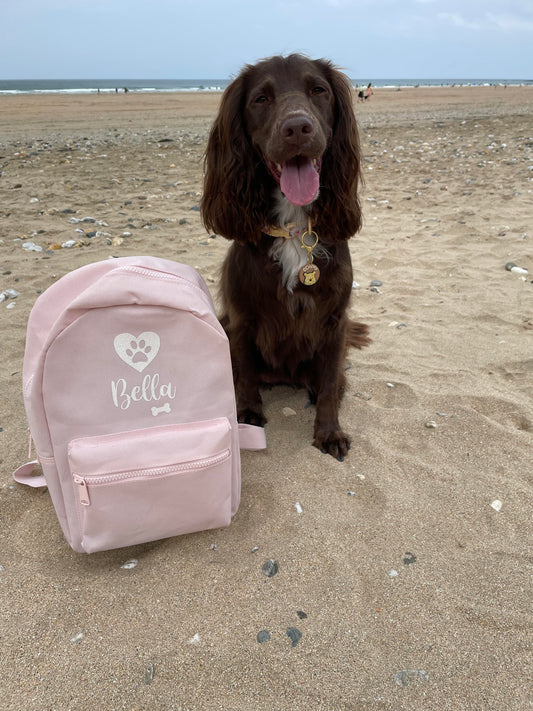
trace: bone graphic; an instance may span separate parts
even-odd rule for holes
[[[170,405],[171,404],[167,403],[164,406],[160,407],[152,407],[151,410],[153,416],[155,417],[159,415],[161,413],[170,413],[171,411]]]

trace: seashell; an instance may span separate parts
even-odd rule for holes
[[[127,570],[135,568],[138,564],[138,560],[134,559],[133,559],[126,562],[122,565],[120,567],[121,569],[125,569]]]
[[[25,242],[21,245],[25,251],[29,251],[42,252],[44,249],[40,246],[32,242]]]
[[[2,302],[8,299],[15,299],[21,294],[12,288],[9,288],[0,293],[0,302]]]

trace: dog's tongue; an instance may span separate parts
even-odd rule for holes
[[[292,159],[283,165],[280,180],[280,186],[283,193],[289,202],[295,205],[301,206],[306,205],[314,201],[317,196],[319,189],[319,174],[313,164],[312,160],[301,156]]]

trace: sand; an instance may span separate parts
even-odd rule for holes
[[[353,316],[371,325],[372,347],[351,354],[341,420],[354,439],[349,457],[341,464],[311,447],[313,413],[303,392],[280,387],[265,394],[268,450],[243,453],[242,505],[229,528],[93,555],[75,554],[64,541],[48,493],[14,484],[10,474],[27,458],[27,428],[21,393],[21,375],[27,317],[38,294],[66,273],[82,265],[114,256],[152,254],[197,266],[215,295],[227,241],[205,234],[197,209],[202,188],[202,152],[221,95],[202,94],[0,97],[0,292],[14,288],[20,296],[0,303],[1,353],[0,583],[2,608],[0,671],[0,706],[7,711],[90,710],[226,711],[523,710],[531,703],[531,503],[533,272],[533,87],[377,90],[369,102],[356,104],[365,159],[364,228],[351,244],[354,268]],[[268,579],[261,571],[266,559],[277,560],[280,572]],[[70,217],[104,220],[105,226],[70,224]],[[526,277],[505,270],[509,261],[530,270]],[[25,252],[23,242],[43,246],[43,252]],[[271,639],[260,644],[256,636],[266,629]],[[76,228],[106,233],[88,238]],[[133,569],[120,567],[133,558],[139,562]],[[71,239],[75,247],[56,249]],[[383,282],[372,292],[371,280]]]

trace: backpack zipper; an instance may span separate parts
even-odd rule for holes
[[[207,296],[203,289],[193,282],[182,276],[159,271],[133,265],[124,267],[124,270],[134,272],[153,279],[160,279],[171,280],[185,283],[200,293],[204,300],[207,300]]]
[[[76,486],[79,503],[83,506],[90,506],[91,503],[89,494],[88,485],[98,485],[107,484],[129,479],[138,478],[147,478],[163,476],[174,473],[197,470],[217,465],[229,457],[231,451],[228,449],[217,455],[195,461],[151,469],[144,469],[127,471],[113,474],[91,475],[81,476],[77,474],[73,474],[73,480]]]

